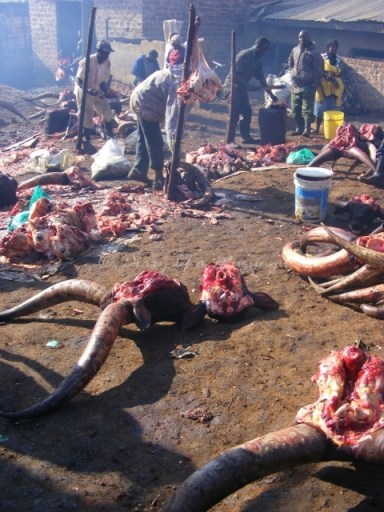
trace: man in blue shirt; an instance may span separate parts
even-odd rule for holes
[[[156,71],[160,69],[158,61],[158,52],[155,50],[151,50],[150,52],[137,58],[134,63],[132,69],[132,74],[136,77],[133,83],[135,86],[143,81],[149,76]]]

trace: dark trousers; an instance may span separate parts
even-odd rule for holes
[[[293,115],[298,125],[298,126],[304,121],[310,124],[314,119],[314,105],[316,90],[314,87],[307,87],[301,92],[291,94],[291,106]]]
[[[250,139],[250,130],[252,114],[252,110],[250,105],[248,91],[244,88],[240,88],[236,87],[234,93],[234,99],[232,109],[232,114],[228,129],[228,142],[235,142],[235,137],[237,124],[239,123],[240,136],[244,139]]]
[[[164,164],[163,139],[159,122],[147,121],[138,116],[137,117],[138,140],[136,148],[136,160],[133,168],[137,170],[143,176],[147,176],[149,167],[156,171],[162,171]]]

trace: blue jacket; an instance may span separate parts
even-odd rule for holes
[[[153,61],[148,60],[144,54],[136,59],[132,67],[131,73],[136,77],[134,81],[134,85],[136,85],[144,80],[154,72],[160,70],[159,65],[157,60]]]

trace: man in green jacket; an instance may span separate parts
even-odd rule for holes
[[[255,45],[248,49],[243,50],[238,53],[236,57],[236,68],[234,94],[232,106],[232,114],[228,130],[228,142],[235,142],[235,137],[236,127],[239,122],[240,134],[244,143],[249,143],[254,144],[258,142],[251,137],[250,130],[252,114],[249,98],[248,91],[253,91],[259,88],[248,83],[252,78],[256,78],[264,89],[269,95],[273,101],[277,101],[277,97],[274,96],[264,77],[261,60],[264,54],[268,51],[270,44],[268,39],[262,36],[256,40]],[[227,77],[224,84],[225,94],[229,99],[231,79],[231,72]]]
[[[291,135],[302,135],[306,137],[310,137],[311,124],[314,119],[314,105],[316,90],[320,83],[323,74],[324,62],[320,52],[316,48],[315,44],[311,39],[310,33],[304,30],[299,33],[298,40],[298,45],[292,49],[288,62],[289,70],[292,78],[291,99],[291,104],[292,112],[297,124],[297,128]]]

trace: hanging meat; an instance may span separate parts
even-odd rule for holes
[[[220,90],[222,89],[222,85],[217,75],[209,66],[199,44],[197,29],[195,33],[191,58],[191,64],[192,72],[187,80],[183,80],[180,87],[178,88],[177,93],[186,104],[191,104],[197,101],[201,103],[209,102],[216,99]]]

